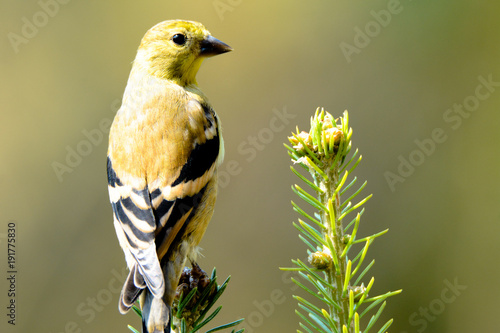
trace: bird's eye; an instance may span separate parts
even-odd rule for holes
[[[184,45],[186,41],[186,39],[185,35],[181,34],[175,34],[172,38],[172,40],[175,44],[180,45]]]

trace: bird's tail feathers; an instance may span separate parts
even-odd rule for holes
[[[142,310],[142,333],[170,333],[170,307],[165,304],[161,297],[154,297],[147,289]]]
[[[136,301],[139,296],[146,287],[144,279],[138,270],[137,265],[135,265],[130,271],[124,284],[121,293],[119,303],[119,311],[123,314],[127,313]]]

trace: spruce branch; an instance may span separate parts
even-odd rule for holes
[[[181,276],[172,308],[171,319],[172,333],[193,333],[198,332],[217,316],[223,306],[219,306],[209,314],[209,313],[219,298],[224,292],[230,279],[230,276],[220,285],[217,284],[216,268],[214,268],[210,277],[199,267],[196,263],[192,262],[192,269],[185,268]],[[215,327],[206,331],[208,333],[219,331],[234,327],[240,324],[245,319],[241,319]],[[132,309],[136,313],[142,318],[142,312],[135,304]],[[139,333],[134,327],[128,325],[129,330],[135,333]],[[230,333],[243,333],[245,329],[233,330]]]
[[[293,282],[309,295],[313,296],[314,303],[299,296],[293,296],[298,302],[299,309],[295,311],[301,319],[300,326],[305,332],[367,333],[376,323],[386,305],[386,298],[401,293],[401,289],[373,297],[367,297],[374,283],[373,276],[365,288],[364,283],[359,284],[373,265],[374,259],[364,267],[364,262],[368,249],[374,240],[387,232],[385,230],[367,237],[358,238],[361,217],[364,212],[363,205],[372,197],[369,195],[362,199],[357,199],[366,185],[366,181],[348,197],[343,199],[356,183],[357,177],[351,177],[362,158],[357,149],[347,159],[352,147],[351,139],[353,132],[349,125],[348,111],[344,111],[343,117],[336,120],[328,112],[318,108],[312,118],[309,132],[297,130],[289,139],[291,146],[284,144],[292,161],[308,171],[312,180],[291,166],[291,171],[303,182],[303,186],[295,185],[291,188],[301,200],[310,205],[315,213],[311,214],[292,201],[293,209],[303,217],[292,224],[300,232],[299,237],[307,246],[308,264],[298,260],[291,260],[295,267],[281,269],[296,271],[303,281],[292,278]],[[360,320],[374,308],[376,310],[362,331]],[[392,319],[382,325],[379,332],[384,333],[392,323]],[[318,301],[324,305],[326,309],[317,306]]]

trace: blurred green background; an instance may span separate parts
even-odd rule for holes
[[[499,168],[500,78],[499,3],[493,2],[409,0],[393,1],[246,1],[242,0],[188,1],[24,1],[2,0],[0,14],[2,25],[0,98],[2,107],[0,181],[2,185],[0,231],[2,269],[5,273],[7,222],[17,221],[17,325],[7,325],[7,279],[0,279],[1,332],[128,332],[126,325],[140,326],[137,315],[120,316],[116,306],[125,262],[114,233],[105,169],[107,142],[106,126],[116,113],[140,39],[151,26],[166,19],[180,18],[200,21],[218,38],[232,46],[235,51],[206,61],[198,74],[198,83],[210,99],[222,121],[226,146],[225,182],[220,191],[214,217],[201,245],[204,249],[200,265],[208,271],[216,265],[220,279],[233,276],[223,299],[219,323],[246,317],[247,332],[293,332],[299,327],[292,295],[296,290],[278,266],[289,266],[291,258],[305,258],[305,249],[291,223],[298,218],[291,208],[291,185],[299,180],[289,171],[290,160],[282,144],[296,125],[306,130],[315,108],[321,105],[337,117],[348,108],[354,133],[353,142],[364,156],[356,177],[369,181],[364,194],[374,193],[360,224],[363,236],[389,227],[390,233],[376,241],[367,256],[377,259],[371,274],[376,278],[374,294],[402,288],[404,293],[389,300],[383,317],[396,319],[389,332],[494,332],[497,328],[500,269],[497,262],[500,246]],[[429,141],[435,129],[441,129],[445,138],[431,150]],[[387,172],[405,175],[390,186]],[[403,159],[417,164],[413,170],[399,167]],[[415,142],[427,142],[427,155]],[[290,118],[272,119],[286,112]],[[79,158],[71,155],[70,151],[79,151]]]

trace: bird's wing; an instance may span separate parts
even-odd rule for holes
[[[156,223],[151,204],[148,188],[138,189],[123,182],[116,174],[112,161],[112,157],[108,156],[107,168],[108,172],[108,186],[114,217],[116,230],[120,243],[126,252],[130,253],[136,263],[130,269],[129,275],[124,285],[120,299],[120,312],[126,312],[131,307],[146,285],[153,295],[162,297],[164,291],[164,283],[163,274],[156,253],[156,248],[154,240],[156,227]]]
[[[186,159],[179,163],[177,169],[173,174],[177,175],[161,185],[161,181],[153,181],[150,187],[151,193],[151,202],[157,223],[156,240],[157,252],[160,262],[171,248],[177,236],[184,234],[179,230],[185,228],[196,212],[206,193],[207,185],[214,175],[220,153],[220,146],[221,140],[218,127],[218,123],[214,111],[208,106],[202,106],[198,101],[192,100],[187,103],[186,110],[189,120],[186,126],[193,135],[193,139],[182,143],[189,146],[190,151]]]

